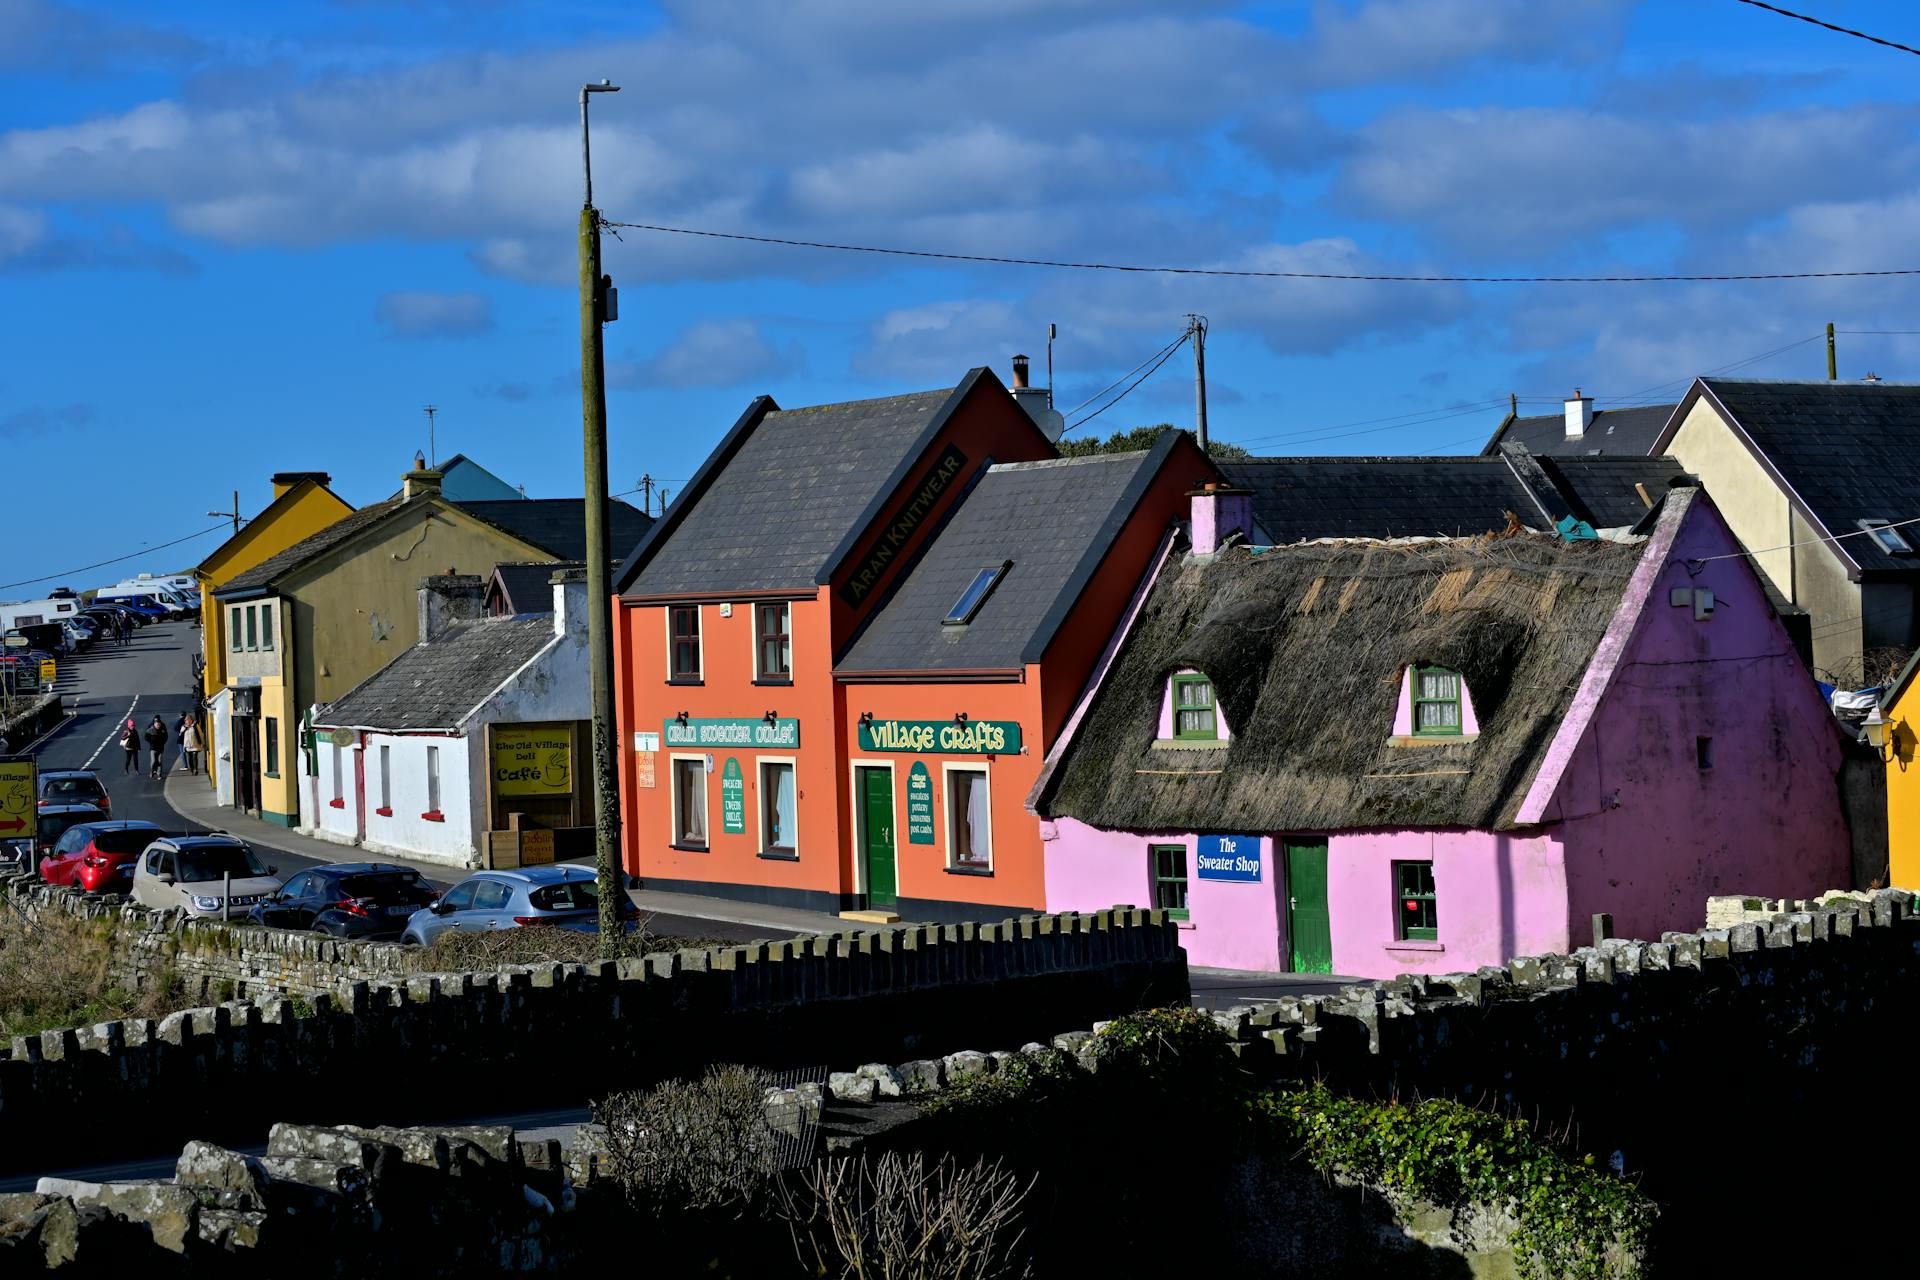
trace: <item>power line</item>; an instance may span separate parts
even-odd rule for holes
[[[1920,516],[1899,521],[1836,535],[1822,536],[1769,548],[1704,557],[1689,558],[1687,563],[1691,565],[1729,559],[1752,557],[1777,551],[1824,543],[1833,543],[1849,538],[1868,536],[1886,529],[1896,529],[1920,523]]]
[[[221,523],[182,537],[156,545],[145,547],[138,551],[76,568],[38,577],[0,585],[0,591],[71,576],[97,568],[135,558],[198,538],[223,527],[227,523],[224,519]]]
[[[1147,365],[1177,349],[1181,343],[1185,341],[1187,335],[1183,333],[1125,373],[1108,385],[1065,412],[1062,416],[1069,417],[1105,395],[1138,372]]]
[[[1920,275],[1920,268],[1762,273],[1644,275],[1539,276],[1438,274],[1430,275],[1282,271],[1068,261],[857,245],[639,223],[605,222],[606,227],[742,242],[853,253],[973,263],[1143,274],[1160,274],[1205,277],[1423,284],[1620,284],[1780,281],[1814,279],[1891,277]]]
[[[1758,0],[1736,0],[1741,3],[1785,17],[1801,21],[1837,33],[1864,40],[1882,46],[1920,56],[1920,49],[1879,37],[1857,30],[1837,25],[1808,15],[1783,8]]]
[[[1181,338],[1164,351],[1156,362],[1137,377],[1109,401],[1066,427],[1061,434],[1076,429],[1107,411],[1122,400],[1169,360],[1186,341],[1188,334],[1183,334]]]

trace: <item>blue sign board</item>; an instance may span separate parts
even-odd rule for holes
[[[1198,837],[1197,874],[1199,879],[1238,882],[1259,882],[1262,878],[1261,837],[1240,835],[1205,835]]]

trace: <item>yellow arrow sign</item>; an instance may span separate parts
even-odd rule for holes
[[[36,766],[31,758],[0,759],[0,839],[33,839],[37,829],[36,782]]]

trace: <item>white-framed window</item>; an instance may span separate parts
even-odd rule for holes
[[[426,774],[428,805],[428,812],[437,813],[441,812],[440,764],[440,748],[429,744],[426,748]]]
[[[248,606],[245,611],[246,647],[249,652],[258,650],[257,621],[257,606]]]
[[[270,603],[260,606],[260,650],[271,652],[274,648],[274,626],[275,606]]]
[[[1868,532],[1870,541],[1878,545],[1879,549],[1890,555],[1911,555],[1914,547],[1907,540],[1900,527],[1885,519],[1862,519],[1855,522],[1859,528]]]
[[[708,794],[705,757],[698,755],[672,755],[670,759],[673,836],[672,843],[678,847],[703,850],[709,847]]]
[[[390,811],[392,806],[391,789],[391,778],[390,745],[382,744],[379,749],[379,762],[380,810]]]
[[[242,625],[242,618],[244,611],[241,606],[232,606],[229,611],[229,638],[231,651],[236,652],[242,651],[244,647]]]
[[[783,601],[759,603],[754,606],[754,669],[756,680],[790,682],[792,678],[791,604]]]
[[[766,853],[797,854],[797,799],[796,760],[790,757],[760,757],[757,763],[759,796],[760,846]]]
[[[985,764],[943,764],[948,865],[951,870],[990,871],[992,866],[990,771]]]

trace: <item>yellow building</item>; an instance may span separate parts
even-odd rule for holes
[[[303,718],[314,705],[339,697],[414,645],[422,633],[418,589],[425,577],[460,572],[486,575],[500,561],[569,560],[584,556],[583,504],[579,499],[450,501],[440,492],[441,473],[419,468],[407,473],[399,496],[359,509],[233,578],[211,593],[221,618],[226,677],[224,695],[216,700],[212,743],[220,800],[286,826],[313,826],[315,751],[302,737]],[[650,521],[625,503],[612,503],[610,518],[615,551],[622,555],[636,544]]]
[[[271,503],[210,554],[192,571],[201,592],[203,697],[211,698],[227,684],[227,639],[223,631],[223,615],[214,598],[215,592],[228,582],[354,511],[353,507],[330,490],[330,476],[324,472],[279,472],[271,477],[273,496]]]
[[[1869,743],[1878,748],[1887,768],[1886,786],[1888,831],[1888,887],[1920,891],[1920,681],[1915,678],[1920,669],[1920,653],[1915,654],[1883,696],[1876,713],[1869,718],[1866,727]]]

